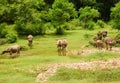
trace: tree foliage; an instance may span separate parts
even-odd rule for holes
[[[22,2],[24,1],[21,1],[22,4],[18,4],[17,7],[17,14],[18,16],[15,22],[16,26],[16,28],[15,26],[16,30],[20,33],[18,34],[25,35],[31,34],[35,35],[37,35],[44,34],[42,32],[43,28],[42,30],[43,26],[42,28],[44,22],[46,18],[45,16],[46,12],[45,14],[46,10],[44,9],[45,5],[45,4],[43,0],[25,0],[27,1]],[[18,31],[21,30],[21,32]]]
[[[84,27],[82,28],[88,29],[86,28],[90,29],[93,29],[94,23],[94,19],[99,17],[100,16],[100,12],[99,14],[98,10],[94,9],[90,7],[86,7],[84,8],[80,8],[79,12],[80,14],[79,19],[81,23],[81,25]]]
[[[67,22],[72,19],[76,17],[77,16],[77,12],[76,12],[73,4],[69,2],[67,1],[69,0],[55,0],[55,1],[52,6],[52,10],[51,8],[49,12],[50,14],[52,24],[57,28],[55,29],[59,29],[55,31],[59,31],[55,33],[64,33],[62,32],[58,32],[60,31],[58,30],[63,31],[61,27],[61,25],[62,25],[66,22]]]
[[[82,24],[82,27],[90,29],[92,29],[97,21],[98,21],[98,24],[102,27],[104,22],[102,24],[102,21],[110,21],[109,20],[111,15],[112,24],[113,22],[114,28],[117,28],[118,30],[120,25],[119,20],[119,7],[114,4],[120,1],[120,0],[0,0],[0,37],[4,37],[8,34],[9,28],[6,28],[6,26],[16,25],[14,26],[16,27],[11,27],[16,30],[19,35],[26,35],[30,34],[37,35],[42,35],[46,33],[46,29],[48,29],[53,26],[56,30],[56,34],[57,32],[61,34],[65,33],[64,32],[64,24],[69,24],[74,25],[70,23],[72,22],[79,19],[81,24]],[[67,25],[67,29],[70,29],[69,25],[68,27]],[[48,24],[50,24],[50,25],[49,28],[48,28]],[[76,26],[70,26],[73,28]],[[100,23],[100,21],[97,20],[102,20],[101,21]],[[111,7],[112,9],[110,12]],[[114,8],[112,8],[113,6]],[[118,13],[115,13],[116,12]]]
[[[120,30],[120,2],[116,4],[115,7],[114,7],[110,10],[112,11],[111,13],[111,17],[112,21],[111,19],[112,23],[114,29],[115,28],[119,30]]]
[[[55,25],[59,25],[67,21],[68,21],[73,18],[77,16],[77,12],[76,12],[73,4],[69,2],[67,1],[69,0],[55,0],[55,1],[52,6],[52,9],[50,9],[51,20],[54,24],[55,21]]]

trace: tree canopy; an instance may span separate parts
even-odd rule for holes
[[[30,34],[37,35],[42,35],[46,33],[46,29],[48,29],[51,27],[55,29],[59,29],[60,31],[60,27],[64,29],[69,27],[67,23],[71,24],[70,23],[70,22],[75,23],[77,21],[81,21],[77,24],[81,27],[81,23],[83,28],[93,28],[97,21],[100,20],[102,20],[98,22],[109,22],[111,19],[114,26],[112,26],[118,29],[119,29],[120,23],[119,18],[119,2],[120,0],[4,0],[0,0],[0,28],[4,27],[0,31],[1,33],[0,37],[6,37],[5,34],[6,36],[9,32],[9,27],[14,29],[17,33],[15,34],[22,35],[26,35]],[[116,4],[117,2],[118,4]],[[73,22],[74,20],[75,22]]]
[[[110,10],[112,11],[111,14],[111,19],[113,20],[111,20],[113,23],[112,22],[113,28],[119,29],[117,30],[120,30],[120,2],[116,4],[115,7],[114,7]]]

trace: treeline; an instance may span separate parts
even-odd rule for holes
[[[89,29],[94,29],[95,26],[97,26],[101,28],[104,28],[104,24],[105,26],[106,22],[110,22],[110,25],[111,23],[113,27],[119,30],[120,28],[120,20],[119,22],[120,16],[120,0],[0,0],[0,37],[2,38],[6,38],[11,41],[10,39],[14,39],[16,40],[19,35],[26,35],[30,34],[35,35],[44,35],[46,32],[46,30],[50,30],[54,28],[56,34],[64,34],[64,29],[68,29],[66,30],[72,29],[76,29],[76,27],[81,26],[82,28]]]

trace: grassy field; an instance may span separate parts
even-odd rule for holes
[[[21,38],[15,43],[13,44],[18,44],[26,47],[27,48],[23,51],[21,51],[21,55],[19,57],[13,58],[9,58],[8,54],[2,55],[0,57],[0,83],[35,83],[36,76],[41,72],[43,72],[46,67],[46,64],[63,63],[71,63],[76,62],[83,61],[102,60],[107,60],[105,59],[120,57],[120,54],[117,53],[105,52],[94,53],[87,56],[58,56],[57,54],[56,43],[57,39],[67,39],[68,41],[68,49],[71,50],[81,50],[83,45],[88,45],[88,41],[91,40],[92,40],[93,36],[100,30],[91,31],[83,30],[74,30],[72,31],[68,31],[66,35],[62,36],[57,36],[50,34],[42,36],[38,36],[34,37],[33,48],[31,49],[27,46],[27,42],[26,38]],[[48,82],[46,83],[98,83],[119,83],[120,81],[116,76],[120,77],[120,75],[116,73],[120,73],[120,72],[119,68],[118,70],[104,71],[95,71],[97,72],[89,71],[86,73],[81,71],[70,69],[59,69],[56,75],[50,78]],[[116,30],[110,30],[109,28],[108,32],[108,36],[115,37],[115,35],[119,32]],[[0,51],[1,51],[11,44],[0,45]],[[89,45],[89,47],[84,48],[86,49],[97,49]],[[64,74],[65,73],[67,73],[66,76],[60,76]],[[69,75],[72,71],[71,77],[69,77]],[[90,77],[91,75],[92,77],[92,78]]]

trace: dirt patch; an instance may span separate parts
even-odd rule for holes
[[[89,49],[85,50],[87,49],[83,50],[70,50],[68,51],[68,55],[85,55],[98,52],[109,52],[120,53],[120,48],[112,48],[112,50],[111,51],[104,49],[100,50],[98,49]]]
[[[46,82],[44,81],[48,81],[46,80],[51,76],[53,76],[56,72],[58,68],[63,67],[76,69],[83,70],[91,70],[98,69],[102,70],[111,69],[116,69],[120,68],[120,58],[112,58],[114,59],[105,60],[107,61],[99,60],[98,60],[90,62],[86,62],[72,63],[64,63],[56,64],[52,64],[46,65],[49,67],[46,69],[47,70],[39,74],[38,75],[36,78],[36,82],[41,83]]]

